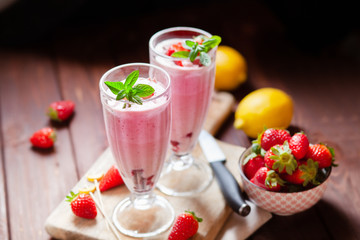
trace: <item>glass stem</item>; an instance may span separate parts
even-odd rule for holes
[[[152,190],[151,192],[143,193],[139,193],[135,192],[131,193],[130,199],[135,209],[144,210],[148,209],[152,207],[155,200],[155,195]]]
[[[190,167],[193,164],[194,160],[191,154],[189,153],[184,154],[180,155],[173,153],[170,158],[172,166],[174,170],[183,170]]]

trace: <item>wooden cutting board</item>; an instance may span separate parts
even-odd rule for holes
[[[155,192],[169,200],[175,210],[176,215],[186,210],[192,210],[196,212],[198,216],[202,217],[204,220],[200,225],[197,235],[192,239],[197,240],[214,240],[231,213],[231,209],[226,204],[226,203],[215,179],[206,191],[191,197],[175,197],[167,196],[156,190]],[[88,220],[76,217],[72,213],[68,202],[62,201],[46,220],[45,228],[48,233],[55,238],[60,239],[116,239],[111,231],[107,229],[105,220],[100,213],[95,220]],[[227,93],[215,93],[209,110],[209,114],[204,127],[205,129],[214,134],[231,112],[234,102],[233,96]],[[74,193],[78,191],[78,189],[90,184],[85,177],[89,174],[99,172],[105,172],[114,162],[111,152],[108,148],[73,188]],[[115,206],[121,200],[130,194],[125,185],[124,185],[102,193],[102,197],[106,214],[111,217]],[[237,171],[237,164],[239,157],[244,150],[244,148],[227,144],[219,141],[220,146],[227,157],[226,165],[236,177],[239,182],[241,180]],[[199,146],[195,147],[193,154],[202,161],[206,161]],[[161,235],[149,239],[159,240],[168,238],[169,230]],[[122,239],[126,240],[135,239],[120,234]]]

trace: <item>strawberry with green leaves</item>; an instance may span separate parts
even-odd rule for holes
[[[174,224],[168,237],[168,240],[186,240],[190,238],[196,234],[198,230],[199,224],[197,223],[202,222],[202,218],[197,217],[194,212],[189,211],[185,211],[185,212],[177,216],[177,217]]]
[[[70,202],[71,208],[73,213],[77,216],[83,218],[89,219],[93,219],[97,216],[97,212],[96,205],[93,199],[90,195],[86,194],[75,194],[75,193],[71,191],[69,196],[66,196],[66,201]]]
[[[245,175],[248,179],[252,179],[253,177],[256,173],[261,167],[265,167],[264,157],[255,153],[252,153],[244,160],[243,165],[243,171]]]
[[[305,157],[309,148],[309,142],[307,136],[303,133],[297,133],[293,135],[289,141],[289,148],[290,148],[292,153],[297,160],[299,160]]]
[[[265,165],[269,168],[279,173],[283,173],[292,174],[295,170],[297,167],[297,161],[293,155],[292,156],[291,150],[287,141],[286,140],[282,146],[278,144],[273,147],[270,148],[266,153],[264,157]]]
[[[262,133],[261,133],[256,141],[258,143],[260,143],[261,147],[262,148],[266,151],[267,151],[272,147],[278,144],[282,145],[285,141],[289,141],[291,137],[290,133],[286,130],[282,129],[271,128],[267,129]]]
[[[307,161],[302,161],[300,162],[298,167],[291,175],[287,174],[283,174],[282,173],[281,178],[290,183],[291,183],[304,186],[304,187],[311,183],[314,185],[318,185],[319,183],[316,179],[316,178],[318,171],[318,163],[313,161],[312,159],[308,159]]]
[[[261,167],[250,181],[256,185],[267,190],[277,192],[281,190],[281,186],[283,186],[285,182],[284,182],[274,170],[271,170],[266,167]]]
[[[101,180],[99,184],[99,188],[101,192],[102,192],[120,185],[124,184],[124,182],[121,176],[120,175],[119,171],[115,165],[112,165]]]
[[[45,127],[35,132],[29,139],[31,143],[34,147],[39,148],[45,149],[53,147],[54,143],[56,140],[56,133],[54,129],[47,127]]]
[[[318,162],[319,166],[319,169],[328,167],[332,166],[336,166],[338,165],[334,164],[335,159],[334,156],[334,152],[333,148],[330,147],[325,145],[326,144],[313,144],[315,145],[310,145],[307,153],[306,156],[307,159],[311,159],[314,161]]]
[[[47,115],[49,116],[51,120],[58,121],[60,122],[65,121],[70,118],[74,111],[75,106],[74,102],[73,102],[69,100],[64,100],[66,101],[58,101],[51,103],[47,111]]]

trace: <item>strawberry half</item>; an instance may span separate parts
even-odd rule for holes
[[[290,133],[287,131],[282,129],[268,128],[270,129],[266,129],[260,136],[260,139],[258,140],[260,143],[262,148],[266,151],[267,151],[272,147],[278,144],[282,144],[286,141],[289,141],[291,137]]]
[[[327,146],[323,144],[316,144],[308,146],[310,147],[306,155],[306,158],[311,159],[314,161],[318,162],[319,166],[319,169],[328,167],[332,166],[336,166],[338,165],[334,164],[335,159],[334,156],[334,152],[333,148]]]
[[[46,127],[47,128],[43,128],[37,131],[31,136],[29,140],[30,140],[31,144],[35,147],[44,149],[48,148],[53,147],[54,143],[56,140],[56,132],[52,128]]]
[[[243,171],[245,175],[249,180],[253,178],[256,173],[261,167],[265,167],[264,157],[263,156],[252,153],[244,160],[243,165]]]
[[[69,196],[66,196],[66,201],[70,202],[71,207],[72,211],[76,216],[89,219],[94,219],[97,215],[97,211],[95,203],[93,199],[90,195],[86,194],[75,194],[71,191]]]
[[[182,43],[180,42],[177,43],[170,46],[166,53],[166,55],[171,56],[174,52],[185,51],[191,51],[183,47]]]
[[[250,181],[256,185],[260,187],[270,191],[274,191],[278,192],[284,184],[284,182],[274,170],[271,170],[266,167],[263,167],[258,170],[254,176]]]
[[[265,165],[269,168],[274,170],[279,173],[285,173],[292,174],[293,172],[297,167],[297,162],[293,155],[292,155],[287,141],[285,141],[283,145],[276,145],[266,152],[265,156],[264,157]]]
[[[186,51],[190,52],[190,50],[183,47],[183,46],[181,42],[176,43],[178,44],[174,44],[170,46],[166,53],[166,55],[171,56],[173,53],[181,51]],[[183,67],[183,65],[182,61],[174,61],[175,64],[179,66]]]
[[[289,141],[289,148],[290,148],[292,153],[297,160],[299,160],[305,157],[309,148],[309,143],[308,139],[306,135],[302,133],[297,133],[293,135]]]
[[[112,165],[101,180],[99,184],[99,188],[101,192],[102,192],[120,185],[124,183],[124,182],[120,175],[119,171],[115,165]]]
[[[68,100],[64,101],[59,101],[51,103],[47,111],[47,114],[50,118],[51,119],[55,121],[59,121],[59,122],[67,120],[72,115],[74,111],[75,105],[72,101]]]
[[[298,167],[291,175],[287,174],[284,174],[280,176],[286,181],[294,184],[306,186],[310,183],[315,184],[313,185],[317,185],[320,183],[316,180],[316,176],[318,171],[318,163],[313,161],[312,159],[308,159],[307,161],[300,162]]]
[[[202,222],[202,218],[197,217],[194,212],[189,211],[185,211],[185,213],[183,213],[178,216],[177,217],[169,235],[168,240],[186,240],[190,238],[196,234],[198,230],[199,224],[197,223]]]

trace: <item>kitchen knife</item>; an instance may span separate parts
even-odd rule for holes
[[[223,163],[227,160],[224,154],[217,143],[214,137],[204,130],[202,130],[199,137],[199,142],[205,156],[209,162],[214,172],[223,194],[228,204],[233,210],[233,211],[242,216],[247,216],[250,212],[251,208],[244,200],[242,192],[236,180],[230,172]]]

